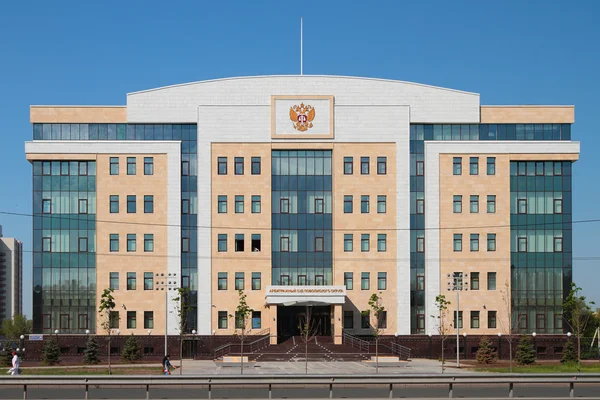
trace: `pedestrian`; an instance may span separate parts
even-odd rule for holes
[[[163,359],[162,363],[162,367],[164,375],[171,375],[170,369],[171,371],[172,367],[172,366],[169,359],[170,357],[170,355],[166,355]]]
[[[19,375],[20,361],[16,351],[13,351],[12,354],[13,355],[12,362],[12,367],[8,372],[12,374],[10,375]]]

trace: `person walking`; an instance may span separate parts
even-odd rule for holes
[[[172,367],[172,366],[169,359],[171,355],[167,355],[163,358],[162,365],[164,375],[171,375],[170,369],[171,371]]]
[[[19,375],[20,360],[15,350],[12,353],[13,356],[12,361],[12,368],[8,371],[12,374],[10,375]]]

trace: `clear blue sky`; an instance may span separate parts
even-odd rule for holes
[[[581,160],[574,166],[574,220],[600,219],[600,188],[596,161],[600,150],[600,140],[593,118],[599,118],[600,68],[599,1],[392,1],[388,2],[200,1],[59,1],[5,1],[0,8],[0,211],[31,213],[31,168],[24,155],[24,141],[31,139],[32,131],[29,121],[29,104],[73,105],[124,105],[129,92],[178,83],[233,76],[299,73],[299,17],[304,16],[304,73],[376,77],[403,80],[480,93],[482,104],[567,104],[576,106],[576,122],[573,127],[573,139],[581,142]],[[597,288],[600,271],[599,223],[574,225],[574,278],[588,296],[600,304],[600,292]],[[0,216],[5,235],[22,239],[25,250],[31,250],[31,218]],[[31,253],[25,253],[25,311],[31,313]]]

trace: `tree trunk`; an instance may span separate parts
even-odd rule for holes
[[[376,337],[376,372],[378,375],[378,337]]]
[[[111,339],[110,335],[109,334],[108,345],[108,374],[111,375]]]
[[[581,343],[580,338],[581,340],[581,334],[579,333],[577,337],[578,343],[578,372],[580,372],[581,352]]]
[[[444,372],[444,343],[445,339],[443,338],[442,337],[441,348],[441,367],[442,375]]]
[[[180,335],[180,347],[179,351],[180,359],[180,375],[182,375],[182,371],[183,355],[182,348],[183,350],[182,341],[182,335]]]
[[[510,373],[512,373],[512,337],[509,341],[509,359]]]
[[[242,333],[241,346],[241,375],[243,375],[244,357],[244,333]]]
[[[308,335],[305,339],[305,374],[308,374],[308,339]]]

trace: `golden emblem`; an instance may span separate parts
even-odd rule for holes
[[[300,106],[296,105],[290,108],[290,119],[293,123],[294,128],[299,131],[303,132],[313,127],[312,121],[314,120],[315,116],[315,110],[312,106],[301,103]]]

